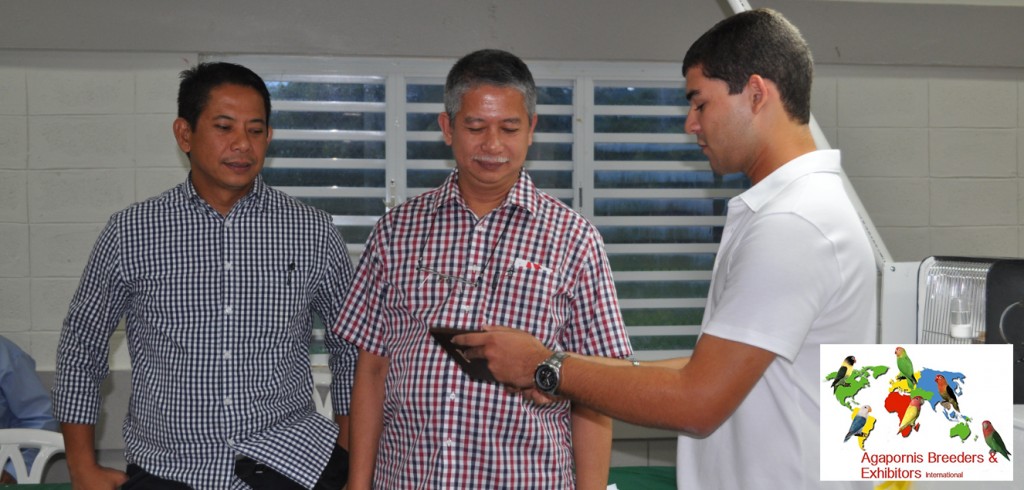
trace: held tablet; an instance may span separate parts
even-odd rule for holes
[[[487,365],[486,359],[470,359],[464,355],[464,348],[453,343],[452,338],[457,335],[474,332],[469,330],[441,327],[433,327],[428,330],[435,340],[460,367],[463,371],[473,379],[482,381],[493,382],[497,382]]]

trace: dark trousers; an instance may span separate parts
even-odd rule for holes
[[[235,473],[243,481],[256,490],[304,490],[302,486],[272,469],[249,458],[240,458],[235,465]],[[336,444],[329,461],[313,489],[318,490],[339,490],[347,483],[348,469],[348,452]],[[120,489],[125,490],[188,490],[192,489],[187,484],[157,477],[149,473],[137,465],[129,464],[127,468],[129,479]]]

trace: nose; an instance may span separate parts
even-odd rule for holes
[[[691,106],[691,109],[685,117],[684,132],[690,134],[696,134],[700,127],[697,119],[698,119]]]
[[[501,128],[489,128],[486,132],[483,144],[483,150],[491,152],[496,152],[501,150],[503,146],[501,139]]]
[[[241,129],[234,132],[232,138],[232,150],[241,152],[248,151],[252,146],[250,139],[250,135],[245,128],[239,128]]]

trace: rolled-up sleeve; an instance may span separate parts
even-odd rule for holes
[[[109,339],[128,308],[130,292],[122,277],[120,266],[120,246],[117,215],[110,219],[97,240],[84,271],[78,288],[71,301],[68,313],[62,326],[57,354],[56,374],[52,393],[53,397],[54,416],[58,421],[68,423],[95,424],[98,420],[101,400],[99,387],[109,371]]]

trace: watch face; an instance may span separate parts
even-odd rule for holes
[[[537,368],[535,375],[535,383],[540,390],[548,392],[552,391],[557,387],[558,381],[558,375],[555,369],[550,366],[542,365]]]

